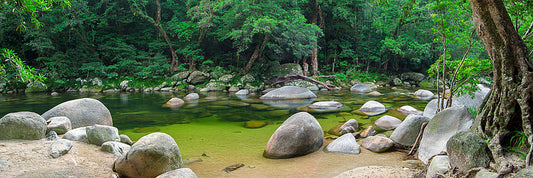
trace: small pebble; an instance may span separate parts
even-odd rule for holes
[[[253,165],[250,165],[247,167],[252,168],[257,168]]]

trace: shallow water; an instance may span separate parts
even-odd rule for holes
[[[30,111],[41,114],[56,105],[69,100],[86,97],[97,99],[106,105],[112,114],[114,126],[118,128],[121,134],[126,134],[134,141],[152,132],[163,132],[172,136],[179,145],[183,160],[201,158],[202,162],[183,165],[192,169],[199,177],[219,177],[223,176],[240,177],[258,176],[263,177],[330,177],[356,167],[373,165],[390,166],[398,166],[406,154],[398,152],[392,152],[377,154],[363,148],[360,155],[350,155],[331,153],[320,151],[301,157],[289,159],[265,159],[262,155],[266,142],[283,121],[298,111],[296,107],[317,101],[327,101],[332,100],[340,102],[349,107],[348,113],[352,110],[358,109],[365,101],[374,100],[385,105],[388,109],[392,109],[407,105],[423,110],[428,101],[416,99],[409,95],[414,91],[403,90],[397,91],[383,89],[379,89],[383,96],[369,96],[352,93],[346,90],[340,91],[316,92],[319,97],[313,100],[285,103],[269,103],[259,100],[257,95],[246,98],[239,98],[232,94],[224,93],[210,93],[200,94],[201,100],[183,105],[177,108],[168,108],[161,106],[172,97],[184,98],[185,93],[171,94],[158,93],[148,94],[139,93],[127,94],[83,94],[77,93],[54,96],[43,94],[9,95],[0,94],[0,116],[11,112]],[[365,119],[358,115],[331,113],[311,114],[316,117],[325,132],[342,122],[352,118],[358,120],[362,127],[366,127],[381,116],[375,116]],[[265,127],[252,129],[244,128],[244,122],[250,120],[264,121],[268,123]],[[241,162],[247,166],[228,173],[222,171],[224,167]],[[332,140],[326,140],[326,144]]]

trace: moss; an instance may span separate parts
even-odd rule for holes
[[[141,128],[137,128],[133,130],[134,132],[139,133],[155,132],[160,131],[160,128],[156,127],[143,127]]]
[[[422,81],[424,82],[420,82],[419,85],[421,87],[427,88],[431,88],[435,86],[431,83],[426,81]]]

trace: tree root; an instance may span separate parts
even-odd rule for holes
[[[429,122],[426,122],[422,123],[419,134],[418,135],[415,142],[412,147],[409,153],[408,154],[408,155],[412,155],[416,152],[416,148],[417,148],[420,141],[422,137],[424,130],[428,123]]]

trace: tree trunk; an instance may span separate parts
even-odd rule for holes
[[[243,73],[245,74],[248,73],[251,68],[252,68],[253,64],[257,58],[258,59],[261,56],[262,52],[266,46],[268,41],[269,37],[270,36],[266,35],[265,36],[262,43],[261,44],[257,44],[256,48],[253,53],[244,69]]]
[[[312,74],[314,75],[318,75],[318,45],[317,43],[319,35],[317,32],[315,35],[317,37],[316,41],[313,42],[313,47],[311,56],[311,60]],[[312,18],[312,23],[316,24],[319,28],[322,28],[324,26],[321,8],[317,0],[314,1],[314,6]],[[320,17],[320,22],[318,22],[318,17]]]
[[[480,108],[472,129],[473,130],[490,139],[489,147],[496,163],[496,168],[500,174],[504,174],[514,171],[518,168],[512,161],[504,157],[504,146],[509,143],[511,132],[514,131],[524,132],[531,144],[532,140],[533,100],[533,66],[529,59],[526,45],[515,29],[502,1],[500,0],[470,0],[475,27],[479,36],[482,40],[493,64],[493,86],[484,103]]]

